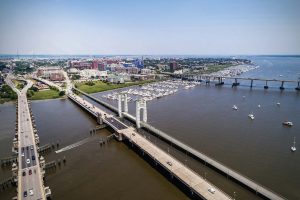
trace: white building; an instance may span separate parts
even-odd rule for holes
[[[107,71],[102,71],[91,69],[84,69],[86,70],[81,70],[80,73],[81,78],[84,79],[89,79],[93,78],[97,79],[106,80],[107,78]]]

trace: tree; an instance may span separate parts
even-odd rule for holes
[[[64,96],[65,95],[65,91],[60,91],[59,94],[59,96]]]

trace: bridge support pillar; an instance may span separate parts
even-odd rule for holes
[[[264,89],[268,89],[268,81],[266,81],[266,83],[264,87]]]
[[[143,120],[141,121],[146,122],[147,122],[147,112],[146,101],[142,100],[138,100],[137,102],[136,100],[136,124],[137,128],[140,128],[140,110],[143,109]]]
[[[118,113],[119,117],[122,117],[122,98],[121,94],[118,94]]]
[[[298,85],[295,89],[298,91],[300,91],[300,82],[298,82]]]
[[[12,166],[12,177],[15,183],[19,182],[18,181],[18,167],[16,163],[13,163]]]
[[[124,112],[128,113],[128,101],[127,94],[124,94]]]
[[[97,123],[101,125],[103,124],[103,119],[100,112],[99,114],[98,112]]]
[[[282,81],[281,84],[280,88],[278,89],[283,90],[285,89],[284,86],[284,81]]]

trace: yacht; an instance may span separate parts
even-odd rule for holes
[[[232,109],[234,110],[238,110],[238,107],[235,105],[233,105]]]
[[[294,136],[294,140],[293,144],[294,144],[291,148],[291,150],[292,152],[296,151],[296,146],[295,145],[296,141],[295,143],[295,138]]]
[[[293,123],[290,121],[285,121],[281,124],[288,126],[293,126]]]
[[[255,118],[253,114],[249,114],[248,116],[251,120],[255,120],[253,119]]]

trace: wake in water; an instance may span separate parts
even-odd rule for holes
[[[90,137],[88,138],[86,138],[80,141],[73,144],[67,146],[59,150],[55,151],[55,153],[60,153],[74,148],[84,144],[92,140],[94,138]]]

